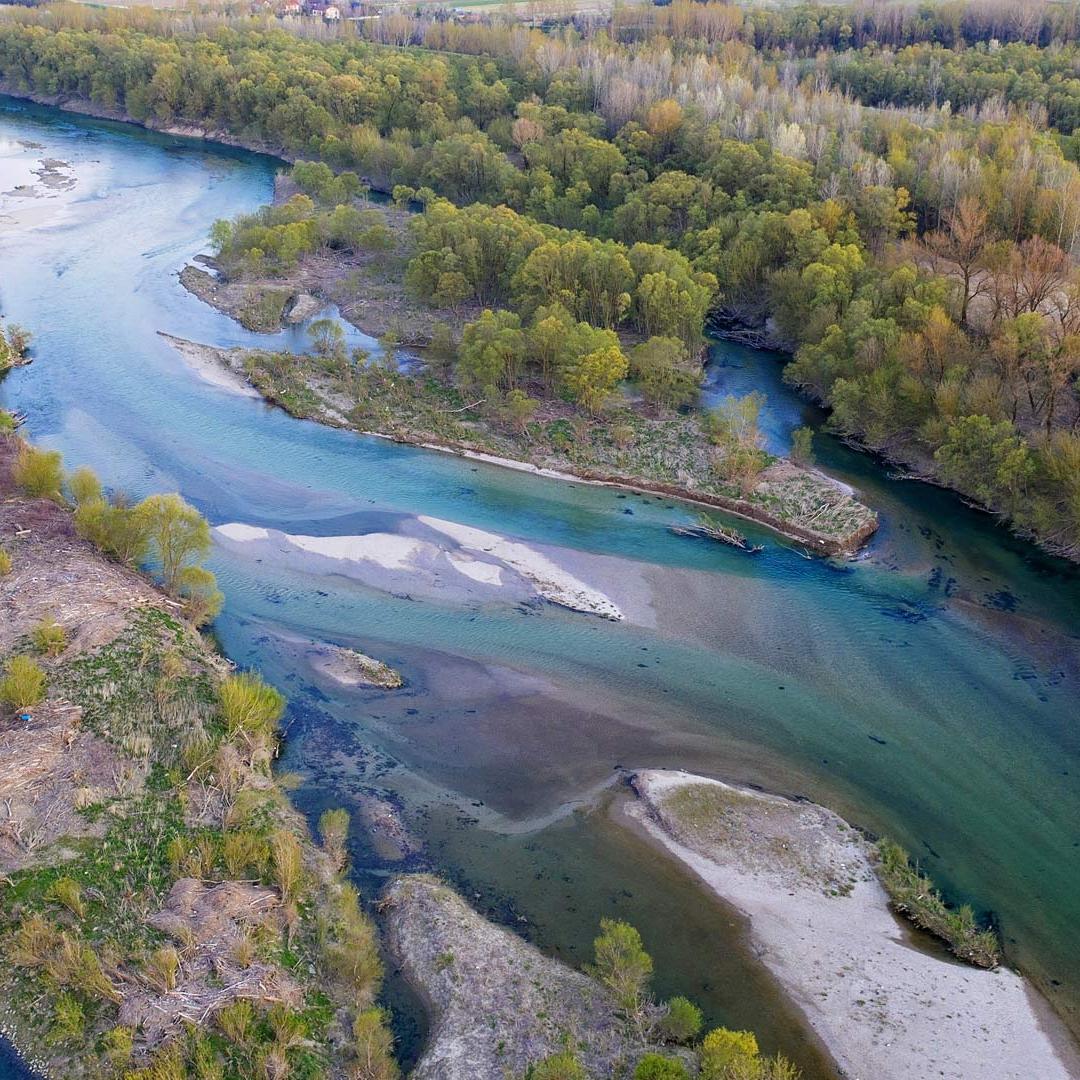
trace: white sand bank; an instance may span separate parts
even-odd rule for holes
[[[465,549],[482,552],[493,556],[531,581],[541,595],[552,602],[576,610],[590,612],[615,621],[623,619],[623,613],[607,596],[583,582],[542,553],[525,544],[509,540],[494,533],[436,518],[420,516],[421,523],[453,539]]]
[[[195,374],[206,383],[242,396],[261,399],[260,393],[230,367],[227,358],[228,350],[193,342],[169,334],[159,330],[158,334],[170,344]]]
[[[872,868],[869,843],[831,811],[680,772],[644,771],[634,779],[640,799],[628,810],[650,834],[721,897],[747,915],[761,959],[803,1011],[843,1070],[843,1076],[865,1080],[1073,1080],[1080,1075],[1080,1058],[1063,1025],[1021,976],[1005,968],[987,972],[915,947],[912,931],[889,910],[886,894]]]
[[[485,531],[434,518],[418,518],[418,523],[430,537],[378,532],[359,535],[319,536],[296,535],[234,522],[216,527],[218,539],[235,545],[250,545],[259,556],[279,559],[312,571],[329,570],[353,576],[371,587],[418,596],[437,597],[444,600],[499,599],[512,604],[538,597],[576,611],[621,621],[623,613],[610,598],[530,546]]]

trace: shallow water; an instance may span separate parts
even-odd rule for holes
[[[1080,970],[1074,930],[1080,919],[1080,641],[1080,579],[937,489],[891,479],[879,464],[821,436],[821,466],[855,486],[882,515],[882,530],[857,562],[819,562],[743,523],[767,548],[759,557],[670,535],[666,527],[694,516],[670,501],[551,481],[304,423],[200,380],[157,334],[158,329],[210,344],[267,343],[186,294],[174,275],[204,244],[209,224],[269,199],[273,160],[80,119],[0,98],[0,192],[11,191],[43,156],[69,161],[76,185],[35,200],[0,195],[0,306],[35,333],[35,362],[3,382],[0,402],[28,413],[30,434],[133,495],[178,488],[211,518],[320,536],[396,530],[420,513],[484,528],[540,545],[636,613],[621,625],[547,606],[438,602],[367,588],[343,577],[263,563],[231,546],[212,560],[228,600],[216,631],[231,657],[258,667],[292,699],[285,765],[304,777],[297,801],[312,813],[375,790],[397,800],[425,851],[408,865],[433,865],[547,948],[581,961],[603,913],[618,912],[638,923],[657,962],[659,989],[699,997],[712,1020],[755,1026],[767,1048],[785,1047],[815,1076],[827,1075],[766,979],[753,977],[739,958],[739,936],[664,858],[612,826],[596,795],[634,766],[677,766],[809,796],[905,843],[949,893],[998,918],[1012,960],[1039,980],[1077,1024]],[[792,427],[822,418],[782,384],[777,356],[717,342],[707,395],[765,391],[763,423],[771,448],[783,450]],[[394,694],[346,692],[317,677],[284,634],[354,645],[400,668],[408,685]],[[369,891],[393,867],[384,854],[358,838],[353,858]],[[302,330],[268,340],[301,349]]]

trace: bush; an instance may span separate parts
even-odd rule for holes
[[[47,894],[48,899],[65,907],[80,919],[85,916],[85,904],[82,898],[82,889],[79,883],[70,877],[61,877],[55,880]]]
[[[102,484],[96,474],[90,469],[86,467],[81,467],[68,476],[68,489],[72,498],[76,505],[103,498]]]
[[[85,1017],[82,1007],[76,998],[63,991],[58,997],[54,1007],[54,1023],[48,1034],[48,1042],[53,1043],[82,1039],[85,1029]]]
[[[219,700],[223,718],[230,735],[241,733],[249,740],[274,735],[285,706],[285,699],[277,690],[267,685],[255,674],[241,673],[225,678],[219,689]]]
[[[601,924],[601,935],[594,940],[595,962],[590,972],[610,990],[619,1008],[633,1018],[640,1012],[653,967],[652,959],[644,950],[639,932],[625,921],[602,919]]]
[[[757,1063],[759,1056],[759,1050],[756,1038],[752,1032],[744,1031],[733,1031],[723,1028],[718,1028],[710,1032],[703,1041],[700,1052],[701,1080],[727,1080],[732,1069],[751,1063]]]
[[[21,449],[16,459],[12,472],[13,480],[24,493],[32,497],[50,498],[59,501],[64,480],[62,461],[62,457],[59,451],[48,451],[27,445]]]
[[[547,1058],[526,1070],[525,1080],[588,1080],[588,1074],[572,1052],[564,1051]]]
[[[319,833],[324,849],[330,857],[339,872],[344,869],[347,857],[346,843],[350,821],[348,810],[340,808],[325,811],[319,818]]]
[[[299,840],[292,832],[286,829],[277,829],[271,840],[271,852],[275,878],[281,892],[283,903],[288,904],[296,900],[301,889],[304,877],[302,852]]]
[[[358,1013],[353,1023],[352,1032],[355,1052],[358,1064],[356,1075],[360,1080],[397,1080],[400,1073],[393,1055],[393,1037],[389,1028],[389,1017],[385,1010],[373,1006]]]
[[[112,503],[101,497],[91,498],[79,503],[74,514],[75,525],[79,535],[93,543],[101,552],[125,565],[138,565],[148,556],[150,546],[149,523],[134,508],[126,505],[122,500]]]
[[[4,576],[11,572],[13,561],[11,555],[5,550],[0,547],[0,576]]]
[[[633,1080],[689,1080],[689,1075],[683,1063],[676,1059],[667,1058],[659,1054],[651,1053],[645,1055],[638,1064],[633,1074]]]
[[[178,951],[173,946],[163,946],[152,953],[146,962],[146,973],[149,980],[162,994],[167,993],[175,989],[180,969],[180,959]]]
[[[256,831],[240,829],[227,831],[224,835],[222,846],[222,857],[229,874],[235,878],[253,877],[261,878],[265,872],[270,856],[270,848],[266,837]]]
[[[791,459],[797,463],[804,465],[811,465],[814,461],[813,441],[814,437],[813,428],[802,426],[792,431],[792,442]]]
[[[106,1058],[113,1067],[119,1069],[125,1066],[130,1059],[134,1046],[134,1034],[131,1028],[123,1026],[116,1026],[105,1033],[102,1039],[102,1047]]]
[[[50,617],[38,624],[32,632],[31,638],[35,651],[44,656],[55,657],[61,654],[67,646],[67,638],[65,629]]]
[[[372,1000],[378,987],[383,971],[373,924],[361,909],[357,892],[351,885],[344,884],[341,888],[329,912],[320,919],[321,954],[328,976],[346,989],[349,997]]]
[[[688,1043],[695,1039],[702,1027],[702,1014],[700,1009],[685,997],[679,995],[667,1002],[665,1012],[658,1025],[659,1033],[665,1040],[677,1043]]]
[[[4,679],[0,679],[0,701],[17,711],[27,710],[38,704],[45,696],[46,677],[44,672],[34,660],[24,654],[10,658],[6,666]]]
[[[218,1026],[229,1041],[239,1046],[244,1045],[255,1022],[255,1009],[249,1000],[238,1000],[224,1007],[219,1011],[216,1018]]]

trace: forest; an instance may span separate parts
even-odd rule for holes
[[[312,160],[421,205],[409,286],[445,308],[473,300],[528,333],[548,318],[673,341],[695,351],[712,321],[741,326],[793,354],[785,376],[829,407],[834,431],[957,491],[1063,555],[1080,554],[1080,284],[1073,258],[1080,239],[1080,186],[1074,118],[1080,116],[1080,80],[1073,78],[1078,25],[1077,5],[802,6],[767,12],[680,0],[666,8],[626,8],[586,34],[569,25],[540,30],[497,17],[471,24],[401,14],[363,24],[364,41],[349,27],[322,41],[281,30],[272,18],[92,11],[73,7],[4,11],[0,23],[0,77],[9,89],[50,99],[73,98],[153,126],[195,125],[295,159]],[[300,221],[287,244],[325,243]],[[512,371],[496,379],[510,393]]]

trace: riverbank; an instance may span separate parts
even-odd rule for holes
[[[158,1075],[185,1075],[189,1062],[248,1075],[273,1060],[275,1069],[305,1069],[322,1060],[344,1064],[361,1052],[350,1025],[373,1005],[381,973],[373,928],[331,854],[318,847],[271,772],[279,699],[267,687],[241,723],[226,707],[227,695],[241,693],[230,667],[180,614],[180,606],[140,573],[108,560],[75,530],[72,512],[52,500],[25,496],[14,485],[12,467],[22,442],[0,437],[0,652],[8,678],[0,682],[0,871],[6,876],[0,896],[0,989],[11,1013],[5,1025],[23,1056],[45,1074],[71,1078],[123,1074],[147,1065]],[[257,713],[262,727],[245,726]]]
[[[1063,1080],[1080,1075],[1080,1054],[1048,1004],[1020,976],[1006,968],[988,971],[961,964],[930,948],[890,911],[888,896],[877,877],[873,847],[862,835],[826,808],[740,788],[686,773],[647,770],[633,778],[638,800],[627,812],[660,845],[692,871],[718,896],[746,915],[763,963],[786,989],[848,1076],[893,1080],[932,1075],[954,1080]]]

